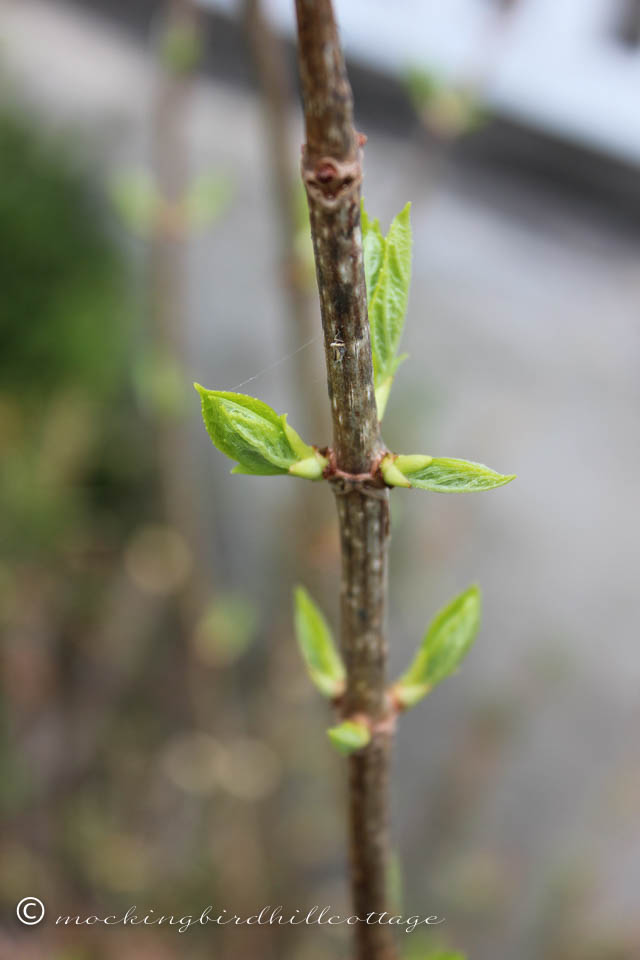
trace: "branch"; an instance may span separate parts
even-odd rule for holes
[[[299,42],[299,60],[303,94],[307,142],[303,150],[302,173],[308,199],[322,317],[329,392],[333,424],[335,464],[332,481],[337,500],[342,556],[341,611],[341,641],[347,672],[347,687],[343,703],[344,717],[363,714],[369,717],[373,734],[369,746],[349,757],[349,805],[351,872],[354,912],[361,918],[386,910],[388,803],[387,799],[390,729],[385,691],[387,650],[384,630],[389,512],[388,494],[377,468],[384,452],[376,409],[360,225],[361,147],[364,139],[354,132],[352,97],[330,0],[296,0]],[[358,960],[393,960],[397,957],[387,925],[359,923],[354,927]]]
[[[352,98],[330,3],[326,0],[296,0],[299,36],[299,59],[303,93],[307,143],[303,149],[302,174],[308,198],[325,343],[325,352],[332,412],[335,451],[339,469],[354,474],[369,472],[376,457],[382,451],[375,400],[360,227],[360,188],[362,176],[360,139],[353,129]]]

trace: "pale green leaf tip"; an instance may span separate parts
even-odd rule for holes
[[[408,488],[412,485],[401,470],[396,466],[395,459],[392,455],[387,455],[382,461],[380,465],[381,472],[385,483],[389,486],[398,486]]]
[[[344,756],[348,756],[367,746],[371,739],[371,733],[368,727],[364,723],[347,720],[338,725],[327,730],[327,734],[332,744],[339,753]]]
[[[328,462],[325,458],[318,454],[314,454],[313,456],[297,461],[289,467],[289,474],[297,477],[314,481],[322,479],[326,467]]]
[[[496,473],[493,486],[487,489],[497,488],[506,485],[516,479],[518,475],[503,475]]]
[[[430,692],[431,688],[428,684],[404,684],[399,681],[391,688],[392,698],[401,710],[407,710],[414,706]]]
[[[397,469],[406,474],[424,469],[431,464],[433,457],[426,455],[398,455],[395,460],[395,465]]]

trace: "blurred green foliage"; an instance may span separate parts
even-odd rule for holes
[[[488,120],[488,109],[474,89],[467,85],[453,82],[434,72],[421,66],[412,66],[407,69],[405,76],[406,87],[414,108],[424,126],[436,137],[443,140],[454,140],[483,126]]]
[[[42,550],[56,549],[78,533],[78,525],[89,521],[89,511],[103,511],[102,520],[112,522],[112,507],[138,484],[140,459],[136,417],[132,417],[129,372],[131,312],[128,305],[126,272],[99,197],[64,141],[39,130],[26,113],[6,105],[0,106],[0,445],[0,502],[3,542],[16,556],[40,558]],[[116,516],[126,520],[126,507]]]
[[[37,132],[27,119],[10,108],[0,108],[0,281],[2,292],[0,303],[0,377],[4,388],[42,400],[62,385],[83,385],[95,396],[112,388],[122,368],[124,317],[123,310],[122,266],[113,242],[106,232],[96,197],[62,143]]]

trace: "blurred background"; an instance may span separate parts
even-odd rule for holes
[[[202,929],[55,927],[55,916],[145,912],[198,915],[206,905],[249,915],[268,903],[304,910],[322,903],[346,913],[343,766],[324,736],[331,717],[308,681],[291,636],[290,587],[303,581],[336,623],[339,555],[333,505],[327,489],[291,479],[234,477],[205,434],[191,382],[252,393],[284,412],[306,439],[326,444],[330,434],[313,267],[297,170],[302,135],[289,0],[81,0],[4,0],[0,6],[0,621],[2,631],[0,957],[17,960],[172,960],[177,957],[317,960],[350,955],[343,927]],[[397,380],[385,421],[385,440],[395,450],[464,457],[519,476],[508,488],[476,497],[393,496],[390,630],[392,673],[402,670],[434,613],[471,581],[484,587],[484,627],[463,669],[400,724],[393,780],[394,898],[402,912],[445,916],[446,924],[400,938],[405,960],[425,960],[441,946],[479,960],[632,960],[640,955],[639,707],[637,445],[640,273],[640,2],[636,0],[336,0],[355,96],[358,128],[367,134],[365,199],[384,225],[411,198],[414,235],[413,281],[404,345],[410,356]],[[31,929],[16,922],[15,903],[29,894],[47,903],[47,922]]]

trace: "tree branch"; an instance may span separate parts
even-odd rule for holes
[[[327,0],[297,0],[300,72],[302,81],[307,142],[303,150],[302,173],[308,198],[325,341],[325,349],[334,432],[334,447],[340,469],[355,474],[368,472],[381,447],[375,401],[360,229],[360,186],[362,177],[360,139],[353,129],[351,93],[337,36],[331,5]]]
[[[307,142],[303,150],[302,173],[307,193],[319,291],[334,439],[335,471],[332,483],[337,500],[342,556],[341,611],[341,642],[348,674],[343,715],[366,714],[374,731],[369,746],[349,758],[350,853],[354,910],[363,922],[369,913],[382,913],[386,908],[386,889],[390,728],[385,694],[387,653],[384,626],[385,619],[389,510],[388,493],[376,471],[384,449],[376,409],[360,225],[361,149],[363,139],[354,131],[352,97],[330,0],[296,0],[300,71],[303,93]],[[358,960],[393,960],[396,956],[388,926],[362,922],[354,926]]]

